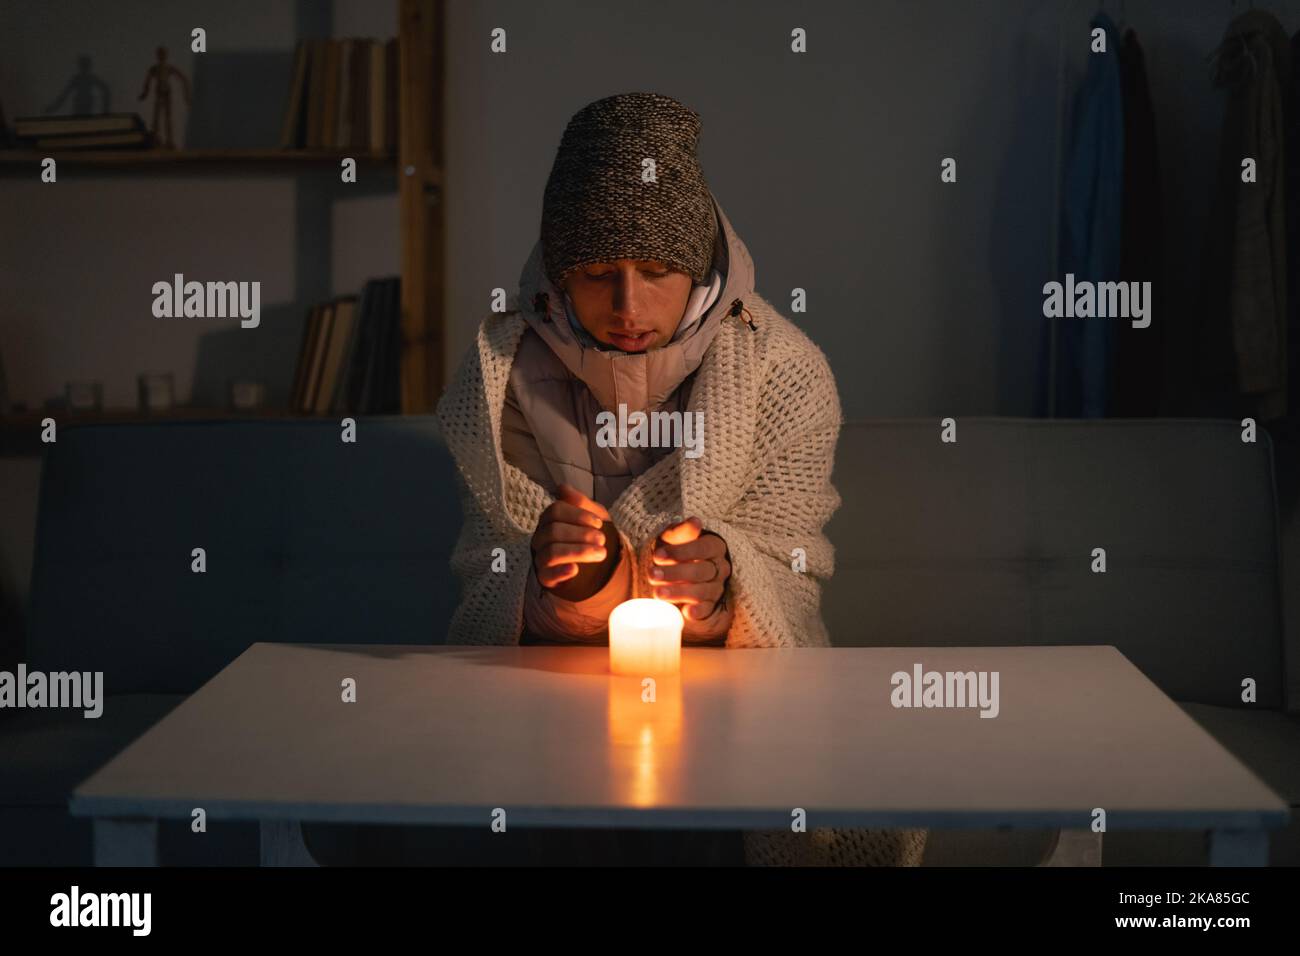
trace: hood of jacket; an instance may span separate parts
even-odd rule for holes
[[[1262,70],[1276,84],[1291,74],[1291,46],[1286,30],[1273,14],[1263,9],[1248,9],[1233,19],[1225,33],[1224,39],[1211,58],[1214,64],[1214,81],[1217,86],[1240,90],[1248,88]],[[1261,56],[1269,59],[1261,63]]]
[[[520,276],[518,307],[526,322],[574,376],[583,381],[602,408],[615,413],[621,403],[630,411],[654,409],[662,405],[677,388],[699,366],[720,325],[736,300],[753,294],[755,277],[753,261],[747,248],[714,197],[713,203],[718,222],[711,275],[704,284],[694,286],[681,322],[668,344],[645,352],[627,352],[598,343],[576,322],[564,291],[555,289],[545,272],[540,238],[535,244]],[[700,315],[700,305],[713,298]],[[720,292],[713,297],[713,288],[720,287]]]

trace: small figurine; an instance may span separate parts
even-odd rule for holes
[[[166,48],[161,46],[156,49],[157,63],[148,69],[144,88],[138,99],[143,101],[148,94],[151,85],[156,83],[156,88],[151,131],[156,145],[169,149],[174,148],[172,129],[170,83],[173,75],[180,81],[187,109],[191,102],[189,81],[181,71],[168,63]],[[160,119],[165,127],[165,134],[160,138],[159,131]]]

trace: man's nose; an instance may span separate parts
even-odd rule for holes
[[[613,308],[615,313],[620,316],[634,316],[638,314],[641,295],[641,280],[634,269],[618,271],[615,283]]]

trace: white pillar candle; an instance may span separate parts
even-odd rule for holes
[[[684,621],[681,611],[672,603],[656,599],[638,598],[621,603],[611,612],[608,625],[611,673],[634,676],[677,673],[680,668],[681,634]]]

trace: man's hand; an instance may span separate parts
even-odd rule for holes
[[[661,532],[653,556],[654,566],[650,582],[655,591],[655,597],[681,606],[683,616],[689,621],[699,621],[712,615],[718,602],[722,599],[727,581],[731,573],[727,544],[722,537],[713,532],[704,531],[700,519],[693,516]]]
[[[609,579],[621,554],[620,541],[607,509],[568,484],[559,484],[559,498],[542,513],[531,543],[534,571],[541,586],[551,590],[559,597],[572,601],[582,600],[597,592]]]

